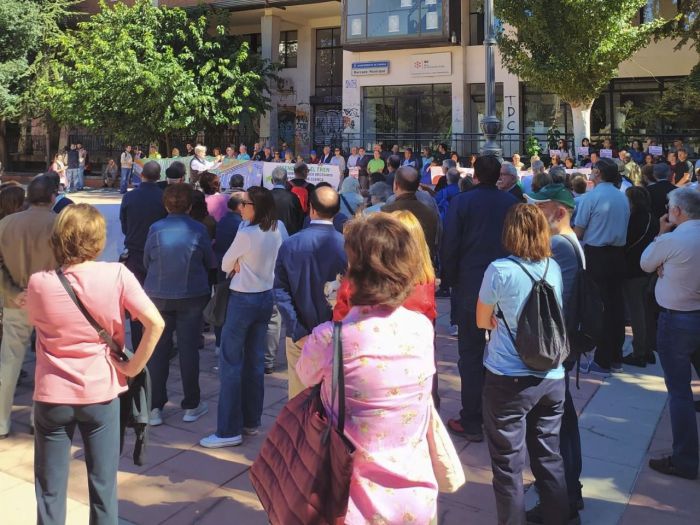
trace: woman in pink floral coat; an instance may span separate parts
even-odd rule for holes
[[[343,321],[342,336],[346,393],[346,412],[345,433],[357,448],[350,490],[350,500],[345,523],[363,525],[426,524],[434,520],[436,513],[437,485],[431,462],[426,438],[432,401],[431,395],[432,377],[435,372],[432,323],[424,316],[400,306],[413,289],[419,251],[405,226],[388,214],[376,214],[356,219],[346,225],[345,234],[349,265],[347,277],[353,284],[352,308]],[[327,411],[333,412],[329,405],[332,368],[333,325],[329,322],[318,326],[307,340],[296,368],[302,382],[309,386],[322,382],[321,396]]]

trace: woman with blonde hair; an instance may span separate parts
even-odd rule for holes
[[[91,523],[116,524],[118,520],[117,477],[120,440],[119,428],[120,414],[119,394],[127,390],[126,378],[135,376],[145,367],[163,330],[163,319],[132,273],[122,264],[96,261],[106,242],[106,222],[97,209],[87,204],[75,204],[65,208],[57,218],[50,243],[59,265],[59,270],[34,273],[30,278],[25,300],[30,323],[35,326],[37,336],[34,401],[35,437],[35,477],[38,524],[65,524],[67,487],[73,434],[77,426],[84,444],[90,491]],[[61,280],[63,276],[85,309],[119,346],[124,346],[126,311],[145,326],[143,337],[133,357],[127,363],[119,360],[73,300]]]
[[[340,336],[342,347],[346,397],[345,435],[356,447],[345,524],[387,523],[430,523],[436,516],[437,483],[431,462],[427,438],[431,406],[431,376],[435,373],[432,323],[424,316],[401,306],[415,288],[416,269],[422,265],[414,236],[393,214],[377,213],[349,221],[344,230],[348,265],[346,279],[350,281],[352,307],[343,321]],[[333,322],[326,322],[315,328],[305,344],[296,367],[300,380],[308,386],[320,384],[321,398],[326,411],[332,419],[337,419],[337,409],[330,403],[333,356]]]
[[[563,462],[559,450],[559,434],[565,397],[564,368],[560,362],[547,371],[533,370],[524,363],[515,345],[519,316],[528,301],[535,281],[543,280],[553,288],[560,309],[562,304],[562,278],[559,265],[551,258],[550,231],[547,219],[542,211],[534,204],[517,204],[508,211],[505,219],[502,241],[504,247],[512,256],[491,262],[484,275],[477,302],[476,319],[479,328],[490,330],[490,337],[484,358],[483,417],[485,434],[489,447],[499,523],[526,523],[522,473],[528,452],[535,482],[539,489],[540,509],[545,523],[558,524],[569,523],[569,509]],[[578,518],[578,511],[573,507],[571,519]]]
[[[411,292],[403,303],[404,308],[421,313],[434,323],[437,315],[435,297],[435,275],[429,249],[422,228],[415,215],[405,209],[389,214],[401,222],[411,233],[410,244],[406,247],[406,251],[415,251],[419,256],[418,270],[414,272],[413,288]],[[350,280],[343,279],[337,293],[337,300],[333,312],[333,321],[343,320],[352,307],[351,300],[352,293]]]

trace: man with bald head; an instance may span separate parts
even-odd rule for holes
[[[417,194],[420,184],[420,176],[418,172],[415,168],[408,166],[402,166],[396,172],[394,180],[394,188],[395,200],[381,209],[384,212],[390,213],[395,211],[404,210],[410,211],[417,219],[421,225],[432,256],[434,256],[437,248],[438,238],[438,232],[439,214],[418,200]]]
[[[144,262],[144,249],[149,230],[152,224],[165,217],[167,213],[163,204],[163,191],[157,184],[160,178],[160,165],[154,161],[149,161],[144,164],[141,176],[142,182],[138,187],[123,196],[120,211],[120,219],[123,233],[125,237],[124,245],[128,253],[125,262],[126,267],[134,274],[139,282],[143,285],[146,273]],[[131,336],[133,348],[136,349],[141,339],[142,331],[142,326],[139,322],[131,320]]]
[[[303,345],[313,328],[332,319],[332,309],[324,293],[325,284],[336,280],[337,275],[343,273],[347,265],[343,236],[334,229],[333,218],[340,210],[340,199],[338,194],[333,188],[322,186],[310,192],[309,201],[310,225],[283,242],[278,253],[275,270],[274,291],[275,301],[284,320],[287,335],[286,346],[289,380],[289,399],[304,390],[305,386],[300,382],[295,369]]]

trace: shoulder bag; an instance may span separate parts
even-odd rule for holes
[[[139,466],[144,464],[145,456],[145,449],[148,438],[148,426],[151,407],[151,382],[148,370],[145,366],[142,371],[134,377],[127,380],[128,390],[119,396],[120,400],[120,454],[124,445],[125,429],[129,427],[135,430],[136,438],[133,455],[134,464]],[[119,346],[112,337],[94,318],[88,311],[59,267],[56,272],[61,283],[72,300],[91,326],[96,330],[100,337],[114,355],[121,361],[128,361],[133,354],[127,349]]]
[[[460,459],[449,434],[446,429],[433,403],[431,401],[430,412],[430,417],[428,429],[427,438],[432,466],[438,485],[439,491],[445,493],[453,493],[466,483],[464,471]]]
[[[333,334],[333,370],[331,392],[331,407],[338,403],[337,426],[333,427],[331,414],[326,413],[320,397],[320,384],[307,389],[289,401],[279,414],[250,470],[252,484],[272,525],[340,525],[344,523],[347,510],[355,447],[344,435],[345,407],[345,392],[341,332],[342,323],[335,322]]]
[[[209,301],[203,311],[203,317],[205,322],[215,327],[220,327],[224,325],[225,320],[231,281],[234,272],[231,272],[224,280],[215,284],[213,293]]]

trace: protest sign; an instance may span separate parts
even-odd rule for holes
[[[613,158],[613,153],[612,149],[601,149],[599,153],[601,158]]]
[[[553,158],[555,156],[562,157],[562,153],[561,150],[549,150],[549,156]]]
[[[584,157],[590,156],[589,155],[589,147],[576,147],[577,155]]]
[[[658,156],[663,155],[663,150],[662,146],[649,146],[648,151],[651,155]]]
[[[335,190],[340,186],[340,171],[339,166],[328,164],[318,164],[320,165],[308,164],[309,172],[307,181],[312,184],[317,184],[320,182],[328,182]],[[271,175],[273,170],[277,167],[281,167],[285,169],[290,180],[294,178],[294,164],[261,162],[257,162],[253,164],[261,164],[262,173],[262,185],[268,188],[272,188]]]
[[[431,166],[430,168],[431,182],[434,186],[444,174],[443,169],[441,166]]]

